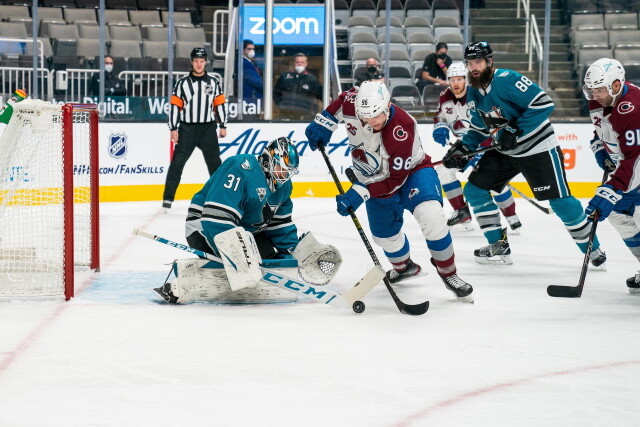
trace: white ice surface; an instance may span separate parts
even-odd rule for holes
[[[640,296],[629,295],[624,281],[639,267],[609,223],[602,223],[599,234],[608,259],[606,272],[590,269],[581,299],[553,299],[546,295],[547,284],[576,286],[583,258],[556,216],[541,213],[522,199],[516,199],[523,225],[521,235],[510,236],[514,266],[484,266],[474,263],[472,250],[486,244],[479,230],[453,233],[459,275],[474,285],[475,305],[456,301],[437,276],[414,218],[407,217],[406,231],[411,242],[413,256],[430,274],[396,288],[402,299],[413,304],[427,299],[432,303],[426,315],[415,317],[399,314],[382,283],[364,299],[368,308],[360,315],[307,301],[281,305],[224,306],[210,305],[171,306],[160,303],[150,289],[161,284],[173,259],[190,257],[187,253],[130,234],[135,226],[182,242],[187,202],[177,202],[170,214],[162,214],[158,203],[102,203],[102,271],[78,282],[77,297],[71,302],[0,302],[0,426],[462,426],[639,426],[638,401],[640,394]],[[294,217],[301,231],[313,230],[319,240],[330,242],[341,249],[345,263],[334,282],[345,291],[373,265],[350,219],[337,216],[331,199],[296,199]],[[357,211],[366,228],[365,211]]]

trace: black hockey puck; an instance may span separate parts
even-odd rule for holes
[[[364,312],[365,310],[365,306],[364,302],[360,301],[355,301],[352,306],[352,308],[354,312],[359,314]]]

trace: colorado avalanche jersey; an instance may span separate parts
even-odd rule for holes
[[[554,108],[552,100],[541,88],[526,77],[514,71],[505,69],[495,69],[493,78],[489,86],[484,90],[468,86],[467,93],[467,105],[470,112],[471,120],[469,130],[463,138],[463,143],[471,149],[477,148],[490,134],[493,120],[501,118],[506,119],[517,125],[521,131],[518,141],[518,146],[512,150],[498,150],[511,156],[518,157],[527,156],[546,151],[558,145],[553,128],[548,118]]]
[[[390,108],[389,119],[381,131],[375,131],[356,116],[355,109],[355,100],[357,92],[357,87],[343,93],[325,109],[340,121],[344,120],[348,136],[351,155],[356,175],[359,181],[366,185],[371,197],[382,198],[391,196],[402,186],[412,172],[425,167],[431,167],[431,158],[424,153],[418,133],[415,119],[402,109],[392,104]]]
[[[243,154],[230,157],[224,161],[199,192],[194,195],[189,208],[186,225],[186,236],[198,231],[203,234],[211,247],[216,248],[213,239],[217,234],[239,225],[252,233],[263,232],[270,238],[277,249],[284,252],[295,247],[298,241],[297,230],[291,219],[293,205],[290,197],[292,190],[292,184],[289,180],[274,192],[269,189],[265,174],[258,162],[256,156]]]
[[[434,120],[434,125],[438,123],[443,123],[447,125],[455,137],[459,139],[466,133],[469,126],[470,118],[470,113],[466,102],[467,98],[466,92],[462,98],[456,98],[450,88],[447,88],[440,93],[438,110]]]
[[[603,107],[598,103],[594,101],[589,102],[590,115],[595,128],[595,134],[601,141],[617,165],[616,169],[609,177],[607,183],[619,190],[626,192],[636,189],[640,186],[640,166],[639,162],[640,148],[640,88],[630,83],[625,83],[622,93],[615,106]]]

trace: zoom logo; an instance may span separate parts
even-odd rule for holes
[[[273,17],[273,34],[282,33],[288,35],[294,34],[315,35],[319,34],[319,23],[317,19],[313,18],[306,18],[300,17],[294,18],[288,17],[281,20]],[[259,17],[252,17],[248,19],[252,24],[250,31],[251,34],[261,35],[265,35],[265,18]]]

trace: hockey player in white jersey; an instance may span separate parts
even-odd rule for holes
[[[462,138],[469,126],[470,115],[467,104],[467,69],[463,62],[454,62],[448,69],[447,75],[448,87],[440,93],[438,110],[434,120],[433,139],[444,147],[448,143],[451,133],[456,140]],[[453,226],[460,224],[461,230],[472,230],[470,209],[464,198],[461,184],[456,175],[458,169],[451,169],[441,164],[436,167],[437,172],[446,196],[454,211],[446,225]],[[501,193],[491,192],[496,203],[507,220],[512,231],[516,231],[521,227],[521,223],[516,213],[515,201],[509,187],[505,187]],[[464,170],[474,166],[483,155],[479,153],[468,163]],[[490,137],[481,145],[486,146],[492,142]]]
[[[570,235],[581,251],[586,252],[590,227],[581,204],[570,193],[564,169],[564,159],[552,126],[548,118],[553,109],[553,102],[549,96],[528,78],[512,70],[494,68],[491,48],[487,42],[477,42],[466,45],[464,56],[469,73],[470,85],[468,89],[467,102],[471,116],[470,127],[463,139],[454,145],[444,157],[444,164],[449,167],[461,168],[467,165],[468,159],[462,156],[474,150],[493,133],[497,145],[496,149],[485,153],[478,163],[478,168],[471,174],[463,192],[472,207],[489,245],[473,251],[477,262],[483,264],[511,264],[511,251],[506,235],[506,230],[502,228],[497,207],[491,198],[490,191],[501,191],[508,182],[519,173],[523,173],[537,200],[548,200],[555,214],[561,219]],[[595,237],[590,257],[591,263],[596,267],[605,263],[606,257]]]
[[[376,243],[382,247],[393,269],[388,272],[389,281],[395,283],[420,273],[421,267],[411,260],[409,241],[402,230],[404,209],[411,212],[421,228],[431,255],[431,261],[447,288],[459,298],[470,299],[473,288],[457,275],[453,245],[442,206],[442,197],[440,183],[431,163],[430,157],[424,153],[417,131],[415,119],[402,109],[390,103],[390,93],[382,81],[366,81],[359,87],[343,93],[324,110],[305,130],[312,150],[329,143],[332,134],[340,121],[344,121],[348,134],[353,164],[358,181],[344,194],[336,197],[338,212],[343,216],[348,215],[349,208],[355,210],[365,202],[371,232]]]

